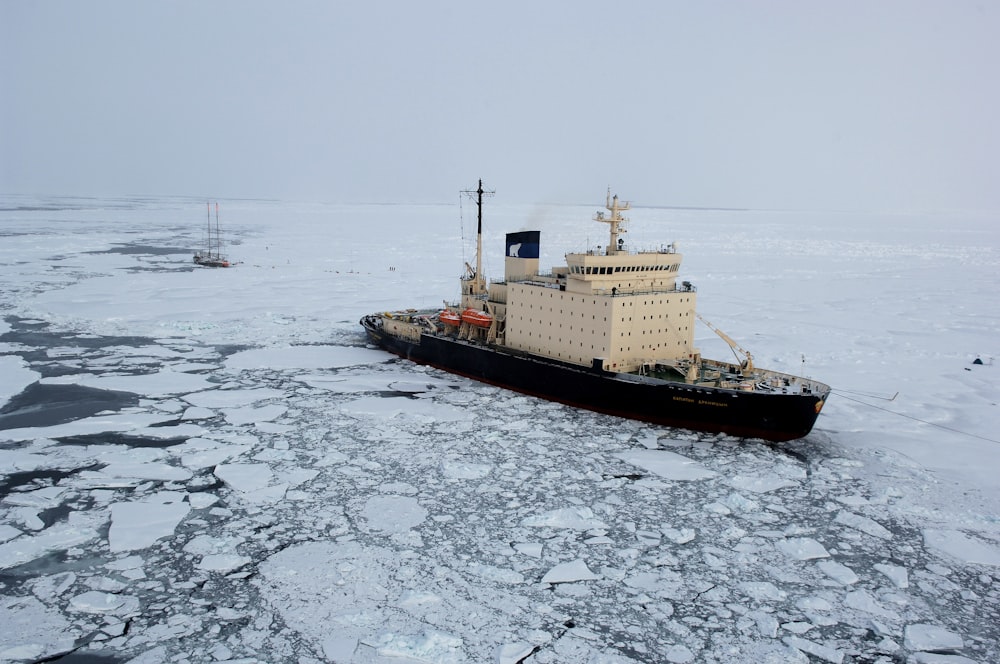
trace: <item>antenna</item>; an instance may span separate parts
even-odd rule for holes
[[[594,220],[609,224],[610,230],[610,240],[605,253],[609,255],[624,253],[624,240],[619,238],[619,234],[626,232],[624,224],[629,220],[619,213],[631,209],[630,201],[620,203],[617,195],[612,196],[609,186],[605,208],[611,213],[608,217],[602,210],[595,213]]]

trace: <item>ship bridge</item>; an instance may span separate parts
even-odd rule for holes
[[[658,252],[644,252],[631,254],[619,253],[611,255],[591,253],[568,254],[566,267],[567,291],[587,293],[615,290],[630,291],[676,291],[676,282],[683,256],[671,249]]]

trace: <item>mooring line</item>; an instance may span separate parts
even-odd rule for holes
[[[1000,444],[1000,440],[993,439],[973,433],[957,429],[898,412],[882,407],[848,396],[837,390],[832,390],[838,393],[840,397],[844,398],[869,407],[921,423],[947,431],[976,438],[988,442]]]

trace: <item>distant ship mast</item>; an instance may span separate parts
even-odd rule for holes
[[[620,214],[622,211],[626,211],[630,209],[630,202],[619,203],[618,195],[612,197],[609,187],[607,195],[606,209],[611,212],[610,217],[606,216],[604,212],[600,211],[595,213],[594,220],[609,224],[610,228],[610,241],[606,249],[606,255],[615,255],[621,253],[625,253],[624,246],[624,240],[619,238],[619,234],[628,232],[622,225],[627,223],[628,219]]]

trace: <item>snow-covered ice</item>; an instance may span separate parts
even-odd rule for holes
[[[117,662],[526,662],[897,662],[967,664],[1000,661],[1000,528],[998,380],[1000,225],[990,213],[880,214],[634,208],[628,240],[639,248],[680,240],[685,252],[683,275],[699,286],[699,311],[752,351],[758,364],[822,379],[835,387],[813,434],[779,445],[670,429],[574,410],[401,361],[368,346],[356,321],[371,311],[436,306],[455,297],[461,256],[447,261],[444,248],[459,243],[454,206],[365,206],[236,201],[227,204],[229,254],[242,263],[228,270],[194,269],[190,255],[200,240],[203,202],[181,199],[103,200],[6,197],[0,258],[0,660],[32,663],[75,651]],[[542,264],[548,267],[595,236],[591,207],[494,205],[488,211],[484,244],[491,277],[503,271],[503,234],[534,219],[542,233]],[[729,348],[706,329],[696,339],[706,357],[725,357]]]

